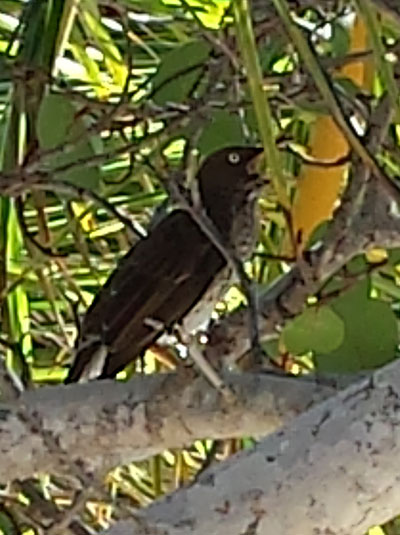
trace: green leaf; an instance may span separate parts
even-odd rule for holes
[[[100,172],[98,166],[86,167],[75,166],[63,172],[56,171],[66,165],[89,159],[95,155],[94,145],[99,143],[99,138],[89,137],[86,133],[86,127],[83,118],[77,117],[77,110],[66,97],[56,94],[50,94],[43,99],[39,109],[37,128],[39,142],[42,149],[46,150],[60,148],[58,153],[47,158],[47,165],[55,172],[55,178],[89,189],[95,189],[99,188]],[[61,146],[65,143],[72,143],[73,147],[63,151]]]
[[[94,41],[95,44],[104,56],[104,62],[115,84],[121,88],[124,86],[128,72],[127,67],[124,63],[119,50],[109,33],[106,27],[102,24],[101,17],[96,0],[86,0],[86,10],[82,10],[81,15],[81,22],[89,39]]]
[[[344,323],[345,327],[345,336],[342,344],[332,352],[321,351],[315,357],[315,364],[318,370],[326,372],[356,372],[362,370],[376,368],[385,364],[395,358],[395,352],[398,342],[397,323],[396,318],[389,304],[369,298],[368,281],[363,281],[338,299],[331,306]]]
[[[10,63],[5,57],[1,56],[0,57],[0,81],[9,82],[12,76],[12,73]]]
[[[350,38],[349,31],[339,22],[333,21],[331,26],[332,30],[332,36],[331,41],[332,53],[333,57],[341,57],[345,56],[348,52],[350,47]]]
[[[328,306],[324,306],[320,307],[316,306],[308,309],[286,326],[283,332],[283,340],[287,349],[292,353],[299,355],[310,351],[319,352],[330,352],[340,346],[344,338],[344,324],[340,317]]]
[[[75,26],[72,30],[71,35],[71,42],[69,45],[71,51],[77,63],[85,69],[87,77],[97,95],[102,98],[109,96],[109,89],[102,84],[101,70],[98,63],[87,54],[85,39],[79,26]]]
[[[241,145],[245,144],[245,140],[242,127],[242,119],[238,116],[222,110],[216,110],[213,114],[209,123],[206,128],[204,128],[198,142],[198,148],[202,155],[206,156],[211,153],[222,148],[237,145]]]
[[[175,102],[179,103],[185,100],[194,86],[202,72],[202,64],[207,58],[211,50],[211,46],[207,43],[203,41],[192,41],[180,46],[165,55],[157,71],[152,80],[153,88],[153,98],[154,102],[160,105],[164,105],[168,102]]]
[[[42,149],[53,149],[67,140],[68,134],[74,123],[75,109],[69,100],[60,95],[50,94],[44,98],[40,106],[37,125],[39,142]]]
[[[273,68],[275,64],[283,58],[285,59],[287,65],[289,65],[291,60],[287,55],[282,54],[284,41],[284,35],[281,36],[276,36],[272,39],[268,39],[266,43],[259,48],[259,59],[261,67],[263,72],[270,72]]]
[[[13,290],[8,292],[6,299],[7,307],[8,333],[13,343],[18,344],[19,351],[7,351],[7,363],[11,369],[20,374],[24,368],[24,364],[21,359],[29,357],[32,353],[32,340],[30,334],[31,328],[29,310],[29,300],[24,286],[20,284],[15,286]],[[13,199],[3,198],[0,200],[1,226],[2,234],[1,241],[5,246],[5,266],[8,278],[13,276],[17,279],[21,273],[20,262],[23,255],[23,240],[18,222],[15,206],[15,202]]]
[[[389,251],[388,252],[388,264],[389,262],[391,266],[392,265],[400,264],[400,248],[396,248]]]
[[[9,514],[5,509],[2,511],[0,511],[0,533],[6,535],[18,535],[18,533],[21,533],[19,529],[18,528],[17,524],[14,520],[11,513]]]

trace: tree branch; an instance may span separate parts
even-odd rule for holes
[[[333,394],[336,385],[319,385],[314,379],[278,377],[267,375],[244,374],[239,376],[229,375],[225,377],[237,397],[234,403],[227,403],[221,395],[202,378],[190,382],[185,374],[158,374],[136,377],[126,383],[107,381],[47,388],[26,392],[16,401],[2,405],[0,412],[1,453],[0,458],[0,480],[23,478],[38,472],[70,471],[70,464],[85,467],[85,472],[101,474],[118,464],[144,459],[170,448],[184,448],[198,439],[210,438],[221,439],[246,435],[261,436],[272,431],[319,400]]]
[[[373,525],[381,524],[394,516],[400,509],[400,495],[398,491],[400,467],[394,460],[400,455],[400,362],[396,361],[374,374],[371,378],[362,380],[298,417],[285,428],[264,439],[251,452],[245,451],[217,466],[207,470],[193,486],[179,490],[172,495],[139,512],[134,519],[121,522],[103,533],[107,535],[138,535],[161,532],[165,535],[207,535],[221,532],[272,535],[292,535],[318,533],[334,533],[338,535],[363,534]]]

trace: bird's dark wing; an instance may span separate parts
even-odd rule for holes
[[[136,357],[156,339],[166,327],[170,327],[179,320],[194,306],[210,285],[216,275],[225,265],[224,259],[203,233],[186,211],[176,210],[157,225],[147,237],[139,242],[128,252],[95,299],[85,316],[74,362],[71,368],[66,382],[75,382],[84,374],[94,355],[101,347],[106,348],[107,355],[100,377],[112,377]]]

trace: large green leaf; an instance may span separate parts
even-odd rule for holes
[[[203,41],[191,41],[174,49],[165,55],[157,71],[152,80],[153,94],[153,99],[158,105],[163,105],[169,102],[181,103],[190,93],[202,72],[202,64],[207,58],[210,52],[211,48],[209,44]]]
[[[283,332],[283,340],[287,349],[292,353],[298,355],[306,353],[310,351],[326,353],[332,351],[341,345],[343,341],[345,330],[343,321],[330,307],[326,306],[319,307],[315,306],[307,310],[287,325]]]
[[[60,149],[56,155],[52,155],[47,159],[50,169],[55,170],[55,178],[89,189],[96,189],[99,185],[100,172],[97,166],[78,166],[61,173],[57,171],[62,166],[89,159],[95,155],[94,146],[98,139],[91,139],[86,133],[86,127],[82,119],[76,116],[77,110],[67,97],[55,94],[50,94],[43,98],[39,111],[37,127],[39,142],[42,149]],[[65,143],[72,143],[73,147],[63,151],[61,146]]]
[[[332,308],[342,320],[345,326],[345,334],[343,342],[338,348],[331,352],[321,351],[315,356],[315,364],[318,369],[325,372],[352,372],[379,367],[395,358],[395,351],[398,341],[397,320],[389,304],[369,297],[368,286],[368,281],[363,281],[331,304]]]
[[[245,144],[245,140],[242,125],[242,121],[239,115],[230,113],[222,110],[218,110],[213,113],[209,122],[202,132],[198,142],[198,147],[201,153],[205,156],[219,149],[226,147]]]

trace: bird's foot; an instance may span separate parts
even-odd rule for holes
[[[228,385],[224,381],[223,379],[205,357],[202,346],[197,336],[188,333],[180,326],[176,326],[178,331],[180,340],[184,343],[192,360],[207,379],[221,394],[229,403],[235,400],[235,395]]]

